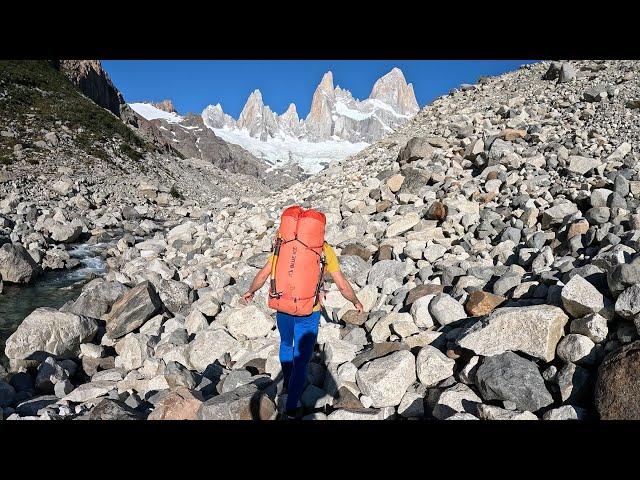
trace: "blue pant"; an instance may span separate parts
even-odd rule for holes
[[[302,394],[305,383],[308,364],[312,356],[318,332],[320,310],[306,316],[295,316],[280,312],[276,313],[276,320],[281,339],[279,352],[279,356],[282,367],[284,385],[288,387],[288,395],[285,407],[287,411],[294,411]]]

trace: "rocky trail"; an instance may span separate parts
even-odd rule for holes
[[[327,240],[334,248],[366,311],[359,315],[331,283],[302,401],[305,419],[326,420],[410,419],[475,420],[640,419],[640,213],[640,83],[638,61],[538,62],[497,77],[482,78],[437,99],[387,138],[301,182],[276,191],[242,174],[229,174],[204,161],[158,152],[142,153],[144,161],[115,155],[87,162],[59,124],[54,135],[74,153],[59,149],[50,133],[3,120],[0,132],[13,152],[24,136],[45,143],[22,152],[0,171],[0,275],[5,283],[33,283],[43,271],[75,267],[69,244],[107,242],[115,229],[123,233],[104,253],[107,273],[86,283],[77,297],[58,308],[39,307],[26,317],[5,343],[9,369],[0,368],[0,408],[4,419],[274,419],[283,399],[274,313],[266,308],[266,285],[247,306],[239,298],[268,257],[281,210],[292,203],[320,209],[327,215]],[[6,87],[0,82],[0,110]]]

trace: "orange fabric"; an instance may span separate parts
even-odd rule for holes
[[[325,241],[323,245],[323,251],[325,258],[325,264],[324,271],[329,274],[334,273],[339,271],[340,269],[338,258],[333,248]],[[321,311],[321,304],[319,303],[314,306],[313,311]],[[268,262],[270,265],[273,260],[273,253],[269,257]]]
[[[321,270],[321,257],[323,250],[326,219],[322,213],[311,209],[305,210],[298,206],[288,208],[283,212],[278,233],[282,240],[275,270],[276,292],[281,294],[280,298],[269,295],[269,307],[288,314],[302,316],[311,314],[316,300],[316,292]]]

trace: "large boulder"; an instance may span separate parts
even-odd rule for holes
[[[465,308],[468,314],[472,316],[484,316],[489,314],[507,299],[505,297],[487,292],[477,290],[473,290],[469,295],[465,304]]]
[[[389,260],[381,260],[374,264],[368,274],[367,283],[372,286],[378,288],[382,287],[384,281],[388,278],[392,278],[401,283],[405,275],[406,269],[406,265],[403,261]]]
[[[115,281],[106,281],[102,279],[95,279],[86,285],[79,297],[70,306],[66,308],[66,311],[79,315],[83,315],[95,318],[102,318],[111,308],[116,301],[130,289],[124,285]]]
[[[210,327],[200,331],[196,335],[194,339],[189,345],[189,362],[197,371],[202,372],[210,365],[223,355],[232,351],[236,348],[237,341],[223,329],[215,329]]]
[[[590,339],[595,343],[603,342],[607,338],[608,332],[608,324],[606,318],[605,318],[598,314],[591,314],[582,318],[576,319],[571,322],[570,328],[570,332],[587,336]]]
[[[484,362],[479,366],[476,375],[477,385],[483,399],[509,401],[513,402],[519,410],[525,410],[534,412],[553,403],[553,399],[545,385],[544,380],[535,363],[525,359],[512,352],[506,352],[501,354],[485,358]]]
[[[39,307],[23,320],[17,329],[7,340],[5,348],[5,355],[12,360],[27,360],[37,352],[45,352],[51,355],[67,358],[77,357],[80,353],[80,343],[91,342],[98,330],[98,323],[95,319],[70,313],[63,312],[47,307]]]
[[[29,283],[40,274],[40,270],[37,264],[24,247],[20,244],[15,244],[7,243],[0,247],[0,277],[4,282],[19,283]]]
[[[543,229],[546,229],[555,224],[562,223],[567,218],[578,212],[578,207],[574,203],[567,201],[556,204],[543,212],[541,223]]]
[[[416,381],[416,373],[415,358],[408,350],[400,350],[367,363],[358,370],[356,377],[358,386],[363,393],[372,399],[371,405],[376,408],[399,405],[408,387]]]
[[[557,350],[557,356],[566,362],[589,365],[593,364],[596,359],[595,343],[588,337],[584,335],[571,333],[567,335],[558,343]]]
[[[186,283],[170,279],[163,279],[154,285],[165,308],[174,314],[186,315],[195,300],[195,292]]]
[[[607,356],[599,367],[595,390],[595,406],[602,420],[640,420],[640,371],[640,339],[622,347],[612,352]]]
[[[239,338],[253,339],[266,336],[275,326],[275,322],[272,316],[268,315],[261,309],[254,305],[249,305],[232,312],[227,318],[227,327],[232,336]]]
[[[149,344],[149,336],[144,334],[134,334],[132,333],[119,340],[115,347],[116,351],[118,355],[115,360],[115,364],[116,368],[122,368],[126,370],[133,370],[142,367],[146,359],[152,355],[152,350]]]
[[[147,320],[151,318],[162,310],[163,304],[154,287],[149,281],[145,281],[128,291],[118,299],[107,316],[105,318],[107,322],[107,333],[110,338],[117,339],[135,330],[144,324]]]
[[[11,405],[14,401],[16,394],[15,388],[10,384],[0,380],[0,409],[5,408]]]
[[[486,318],[475,323],[457,339],[457,343],[460,347],[468,349],[479,355],[488,356],[498,355],[507,351],[519,351],[548,362],[554,359],[557,344],[564,333],[564,327],[568,320],[567,315],[560,308],[549,305],[536,305],[527,307],[509,307],[499,308]]]

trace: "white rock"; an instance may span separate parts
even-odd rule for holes
[[[208,329],[197,332],[195,339],[190,343],[189,356],[189,361],[198,372],[202,372],[208,366],[227,353],[233,352],[237,347],[237,341],[225,331],[221,329]]]
[[[459,346],[471,350],[478,355],[487,356],[494,356],[509,351],[519,351],[548,362],[554,360],[556,346],[564,333],[564,327],[568,320],[567,316],[560,308],[549,305],[536,305],[527,307],[505,307],[496,309],[487,317],[477,322],[459,336],[457,342]]]
[[[441,325],[447,325],[462,319],[467,318],[463,305],[458,302],[450,296],[444,293],[436,296],[432,299],[429,305],[429,311],[434,320]]]
[[[407,389],[416,379],[416,368],[414,356],[408,350],[400,350],[367,363],[357,371],[357,384],[363,394],[371,397],[373,406],[380,407],[395,406],[399,404]]]
[[[454,374],[455,361],[445,355],[439,350],[432,346],[428,345],[421,348],[417,356],[416,361],[417,376],[421,383],[427,387],[432,387],[436,385],[441,381],[449,377]]]
[[[595,360],[595,343],[585,335],[575,334],[572,333],[564,337],[559,343],[557,347],[557,355],[563,360],[570,363],[587,364],[587,365],[592,364]]]
[[[417,326],[421,328],[430,328],[434,326],[434,322],[432,317],[429,311],[429,306],[432,299],[435,298],[435,295],[426,295],[419,298],[411,304],[410,312]]]
[[[581,318],[579,318],[572,321],[570,327],[570,332],[587,336],[590,339],[595,343],[600,343],[604,341],[608,334],[608,326],[606,318],[596,313],[594,313]]]
[[[230,333],[236,338],[244,337],[250,339],[262,337],[266,336],[275,326],[275,322],[273,318],[255,305],[250,305],[232,312],[227,319],[227,327]]]

